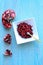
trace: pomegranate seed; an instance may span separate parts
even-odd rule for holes
[[[4,54],[6,56],[11,56],[12,54],[12,52],[11,51],[7,49]]]
[[[9,28],[7,29],[11,28],[12,24],[10,23],[15,17],[16,16],[14,11],[12,10],[6,10],[2,15],[2,22],[5,28]]]
[[[30,38],[31,36],[26,33],[29,32],[32,36],[33,34],[32,26],[31,25],[24,22],[23,22],[19,24],[18,23],[17,28],[18,34],[23,38]]]
[[[4,42],[6,42],[8,44],[12,43],[11,42],[11,36],[12,35],[8,34],[4,37]]]

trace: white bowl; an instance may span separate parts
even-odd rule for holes
[[[29,18],[29,19],[18,21],[16,21],[12,23],[15,35],[17,43],[18,44],[20,44],[33,41],[35,40],[33,37],[29,38],[26,39],[21,37],[18,33],[17,29],[17,25],[21,22],[23,22],[23,21],[28,23],[29,24],[33,26],[32,29],[33,27],[33,35],[38,39],[39,39],[37,30],[34,18]]]

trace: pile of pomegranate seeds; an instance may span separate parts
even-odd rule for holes
[[[10,29],[12,25],[11,22],[15,17],[16,16],[14,11],[12,10],[6,10],[2,15],[2,22],[5,28],[9,29],[9,27]]]
[[[11,42],[11,36],[12,35],[8,34],[4,37],[4,42],[6,42],[8,44],[12,43]]]
[[[18,34],[23,38],[30,38],[31,36],[26,33],[29,32],[32,36],[33,34],[32,26],[31,25],[24,22],[23,22],[19,24],[18,23],[17,28]]]
[[[7,49],[4,54],[4,55],[9,56],[13,55],[12,54],[12,52],[11,51]]]

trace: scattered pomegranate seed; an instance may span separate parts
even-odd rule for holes
[[[11,56],[12,54],[12,52],[11,51],[7,49],[4,54],[6,56]]]
[[[3,23],[4,27],[9,29],[10,27],[11,29],[12,24],[8,22],[8,21],[3,19]]]
[[[8,44],[12,43],[11,42],[11,36],[12,35],[8,34],[4,37],[4,42],[6,42]]]
[[[10,23],[15,17],[16,16],[14,11],[12,10],[6,10],[2,15],[2,22],[5,28],[9,29],[10,27],[11,29],[12,24]]]
[[[30,38],[31,36],[26,33],[29,32],[32,36],[33,34],[32,26],[31,25],[24,22],[23,22],[19,24],[18,23],[17,28],[18,34],[23,38]]]

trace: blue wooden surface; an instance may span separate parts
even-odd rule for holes
[[[0,65],[13,65],[11,64],[16,65],[43,65],[43,0],[0,0]],[[39,35],[40,39],[41,39],[41,43],[33,42],[28,43],[20,45],[17,45],[14,34],[13,29],[12,27],[10,30],[7,30],[3,27],[1,19],[2,17],[2,13],[7,9],[11,9],[15,10],[16,14],[16,16],[15,20],[18,20],[26,18],[35,17],[36,22]],[[12,41],[11,45],[6,45],[3,41],[3,37],[8,33],[10,33],[12,36]],[[4,51],[8,48],[9,50],[10,48],[13,54],[11,57],[7,57],[3,56]]]

